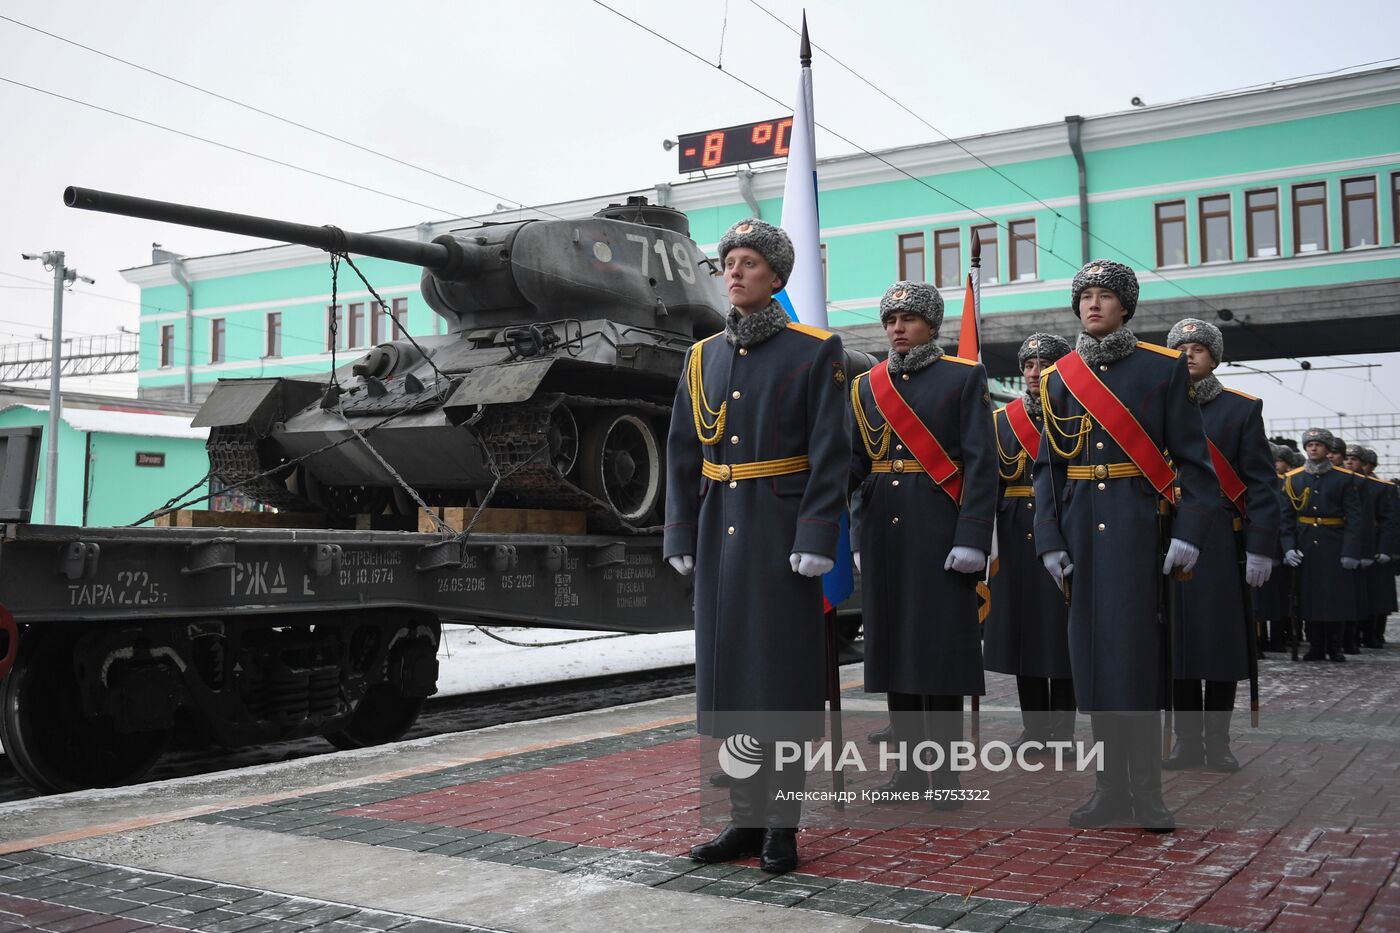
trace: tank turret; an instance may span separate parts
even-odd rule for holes
[[[420,265],[424,299],[447,323],[448,334],[387,341],[340,367],[332,377],[220,379],[192,423],[211,428],[208,446],[212,472],[227,484],[239,484],[243,493],[278,508],[315,509],[341,516],[394,510],[408,518],[416,508],[405,484],[430,505],[473,505],[495,484],[494,503],[582,510],[597,532],[655,531],[662,507],[666,424],[685,352],[692,342],[720,330],[727,305],[719,279],[689,234],[686,215],[635,196],[584,219],[519,221],[460,229],[426,243],[285,222],[70,187],[64,202],[74,207],[305,244],[337,253],[354,253]]]

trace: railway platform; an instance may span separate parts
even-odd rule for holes
[[[1336,664],[1262,661],[1263,711],[1260,730],[1236,713],[1238,774],[1167,773],[1164,794],[1183,825],[1173,834],[1067,828],[1064,817],[1092,786],[1089,774],[1057,774],[1016,797],[996,774],[973,771],[963,786],[991,788],[993,800],[952,815],[918,811],[877,825],[815,803],[804,816],[799,870],[778,877],[761,872],[753,860],[704,866],[685,857],[690,845],[714,832],[698,816],[707,776],[689,695],[123,789],[89,791],[0,805],[0,931],[345,931],[528,931],[749,929],[847,931],[941,928],[981,931],[1399,930],[1400,646]],[[858,741],[883,718],[881,699],[861,692],[859,665],[842,668],[846,738]],[[981,714],[983,734],[998,734],[1015,703],[1012,678],[991,675]],[[1257,820],[1290,808],[1307,813],[1306,820]],[[852,789],[883,781],[877,773],[849,775]]]

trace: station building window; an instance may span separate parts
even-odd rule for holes
[[[172,367],[173,363],[174,333],[175,329],[174,325],[162,325],[160,329],[159,356],[159,367],[164,368]]]
[[[226,346],[226,321],[222,318],[213,318],[210,322],[210,356],[208,361],[212,364],[225,362]]]
[[[1328,248],[1326,191],[1325,183],[1318,182],[1292,186],[1294,245],[1295,254],[1321,251],[1325,252]]]
[[[1201,197],[1199,205],[1201,261],[1205,263],[1230,261],[1233,257],[1231,238],[1231,200],[1229,195]]]
[[[1036,235],[1035,220],[1010,221],[1007,226],[1010,242],[1010,277],[1013,282],[1017,281],[1034,280],[1037,276]]]
[[[361,347],[365,345],[366,330],[365,325],[365,306],[363,302],[357,302],[346,305],[345,331],[344,336],[346,341],[344,345],[345,349]]]
[[[1186,208],[1184,200],[1155,204],[1157,265],[1161,267],[1186,265]]]
[[[960,241],[960,231],[956,229],[934,231],[935,259],[935,271],[936,285],[941,288],[956,288],[961,278]]]
[[[919,282],[926,281],[924,233],[920,233],[904,234],[898,236],[898,276],[900,280]]]
[[[326,352],[344,348],[343,323],[343,308],[338,305],[332,305],[327,308]]]
[[[393,315],[392,319],[384,311],[380,301],[371,302],[371,344],[377,345],[388,340],[396,340],[403,336],[407,310],[407,298],[395,298],[390,301],[390,309]]]
[[[266,357],[280,357],[282,353],[282,312],[269,312],[266,317]]]
[[[1247,247],[1249,258],[1260,258],[1275,257],[1279,255],[1279,218],[1277,189],[1259,189],[1245,192]]]
[[[979,237],[981,248],[981,256],[979,270],[979,283],[984,284],[993,284],[999,281],[999,248],[998,227],[994,224],[972,227],[972,232]]]
[[[1341,180],[1344,249],[1377,245],[1377,186],[1375,177],[1362,177]]]
[[[1391,174],[1391,203],[1395,242],[1400,242],[1400,172]]]

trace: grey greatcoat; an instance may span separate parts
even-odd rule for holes
[[[1245,485],[1243,517],[1222,491],[1218,498],[1220,513],[1210,526],[1190,582],[1178,583],[1172,641],[1174,678],[1187,680],[1238,681],[1248,678],[1246,626],[1254,623],[1245,610],[1251,594],[1245,592],[1242,577],[1243,550],[1272,559],[1279,542],[1280,512],[1272,454],[1263,427],[1261,400],[1226,387],[1218,396],[1200,406],[1205,432]]]
[[[1037,555],[1065,549],[1073,562],[1069,631],[1071,660],[1077,705],[1083,711],[1147,711],[1160,709],[1166,687],[1158,609],[1163,583],[1158,502],[1163,501],[1147,479],[1068,480],[1066,467],[1130,462],[1130,458],[1097,420],[1091,418],[1088,432],[1074,441],[1051,426],[1052,414],[1061,430],[1075,434],[1086,411],[1067,389],[1055,365],[1042,373],[1042,395],[1050,404],[1035,471]],[[1181,492],[1170,534],[1200,548],[1218,512],[1219,489],[1209,460],[1199,407],[1188,396],[1189,378],[1185,360],[1178,352],[1139,341],[1127,357],[1094,367],[1094,373],[1130,411],[1158,449],[1165,450],[1177,469]],[[1075,454],[1068,460],[1056,450]]]
[[[997,570],[990,583],[991,598],[990,611],[985,624],[983,649],[986,669],[1020,676],[1043,678],[1071,678],[1068,638],[1068,611],[1063,595],[1037,556],[1033,536],[1036,513],[1031,481],[1036,451],[1025,450],[1012,429],[1005,407],[995,412],[995,436],[1000,464],[999,497],[996,525],[999,553]],[[1043,430],[1042,418],[1031,416],[1037,430]]]
[[[752,346],[733,346],[722,333],[694,345],[687,355],[685,374],[694,355],[700,352],[705,409],[724,409],[723,431],[713,445],[700,442],[691,394],[684,375],[676,395],[668,441],[666,522],[663,536],[664,556],[695,555],[694,599],[698,730],[705,735],[718,735],[715,713],[769,710],[813,713],[801,719],[803,735],[750,733],[760,740],[818,735],[825,696],[822,580],[793,572],[788,555],[799,551],[835,558],[841,515],[846,506],[849,437],[845,411],[846,381],[840,337],[796,323]],[[702,477],[702,460],[730,465],[806,455],[810,469],[782,476],[723,482]]]
[[[852,541],[862,560],[861,592],[865,641],[865,690],[928,695],[980,695],[985,692],[975,586],[978,577],[943,570],[951,547],[964,546],[989,552],[996,493],[996,469],[992,420],[985,370],[980,364],[945,355],[922,369],[893,377],[894,386],[951,458],[961,464],[963,486],[960,506],[925,473],[870,472],[872,459],[858,419],[852,430],[851,480],[857,487],[852,506]],[[875,435],[882,436],[887,423],[874,402],[868,373],[857,378],[852,403],[860,405],[867,425]],[[891,429],[882,459],[914,461],[905,440]]]
[[[1395,487],[1389,483],[1368,475],[1362,487],[1365,493],[1364,506],[1371,510],[1374,533],[1365,543],[1364,556],[1369,558],[1381,553],[1388,553],[1395,546],[1392,540],[1394,529]],[[1369,615],[1388,614],[1396,609],[1395,582],[1390,565],[1378,563],[1360,572],[1367,578]]]
[[[1362,558],[1363,530],[1362,504],[1354,475],[1350,471],[1329,464],[1321,473],[1310,473],[1305,466],[1286,473],[1285,490],[1294,512],[1293,521],[1285,520],[1284,548],[1301,550],[1304,562],[1295,571],[1299,578],[1299,617],[1309,622],[1351,621],[1357,619],[1355,595],[1357,571],[1344,570],[1340,562],[1342,557]],[[1308,524],[1318,519],[1341,520],[1342,524]]]

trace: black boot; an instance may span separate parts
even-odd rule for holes
[[[1172,812],[1168,809],[1162,797],[1160,748],[1161,742],[1161,721],[1156,713],[1132,716],[1125,724],[1129,783],[1134,818],[1139,826],[1151,832],[1171,832],[1176,826]]]
[[[731,809],[731,823],[714,839],[691,848],[690,857],[698,861],[710,863],[728,861],[759,854],[763,836],[763,806],[767,782],[765,767],[761,766],[759,771],[751,777],[729,783],[729,793]]]
[[[1103,767],[1096,775],[1096,788],[1089,800],[1071,813],[1068,823],[1074,828],[1089,828],[1113,824],[1124,825],[1132,819],[1132,808],[1128,788],[1128,770],[1123,738],[1118,727],[1117,717],[1110,714],[1092,713],[1091,718],[1094,740],[1103,743]]]
[[[1308,650],[1302,659],[1306,661],[1319,661],[1326,660],[1327,656],[1326,646],[1327,640],[1326,632],[1328,623],[1317,621],[1308,621],[1307,626],[1307,636],[1309,643]]]
[[[1326,635],[1327,654],[1328,660],[1335,662],[1344,662],[1346,659],[1342,644],[1345,622],[1328,622],[1325,627]]]
[[[1356,655],[1360,653],[1359,632],[1360,624],[1357,620],[1346,621],[1343,626],[1342,649],[1344,654]]]
[[[1380,637],[1380,632],[1383,631],[1385,618],[1383,615],[1376,615],[1367,620],[1363,634],[1363,646],[1369,649],[1379,649],[1383,647],[1383,643]]]
[[[867,740],[869,744],[878,745],[883,742],[888,742],[892,740],[893,734],[893,729],[892,725],[888,724],[880,729],[872,732],[867,735]]]
[[[891,721],[890,728],[892,742],[903,743],[904,754],[904,766],[892,774],[887,781],[875,789],[881,794],[898,795],[924,791],[928,786],[928,773],[917,766],[914,748],[926,740],[922,695],[890,692],[888,698]],[[903,803],[897,796],[875,798],[874,803],[891,805]]]
[[[1229,745],[1230,735],[1229,729],[1237,691],[1237,683],[1232,681],[1207,681],[1205,687],[1204,739],[1205,763],[1208,769],[1221,772],[1233,772],[1239,769],[1239,762],[1232,753]]]
[[[801,814],[801,796],[805,787],[806,773],[800,763],[790,763],[779,771],[770,759],[765,762],[768,773],[767,808],[764,817],[765,828],[763,832],[760,854],[760,869],[770,873],[782,873],[795,870],[798,863],[796,836]]]
[[[1160,764],[1164,770],[1180,770],[1200,768],[1206,763],[1202,729],[1202,705],[1201,682],[1192,680],[1175,680],[1173,684],[1174,720],[1173,725],[1174,741],[1171,753]]]
[[[760,867],[762,871],[776,874],[790,872],[797,868],[798,860],[795,828],[771,828],[763,831],[760,858]]]
[[[935,793],[930,802],[932,809],[939,811],[953,811],[961,809],[965,803],[954,793],[961,790],[960,774],[952,767],[953,743],[963,740],[964,730],[963,697],[950,695],[931,695],[924,698],[929,739],[937,744],[942,752],[942,761],[929,777],[932,790],[945,792],[941,794]]]

